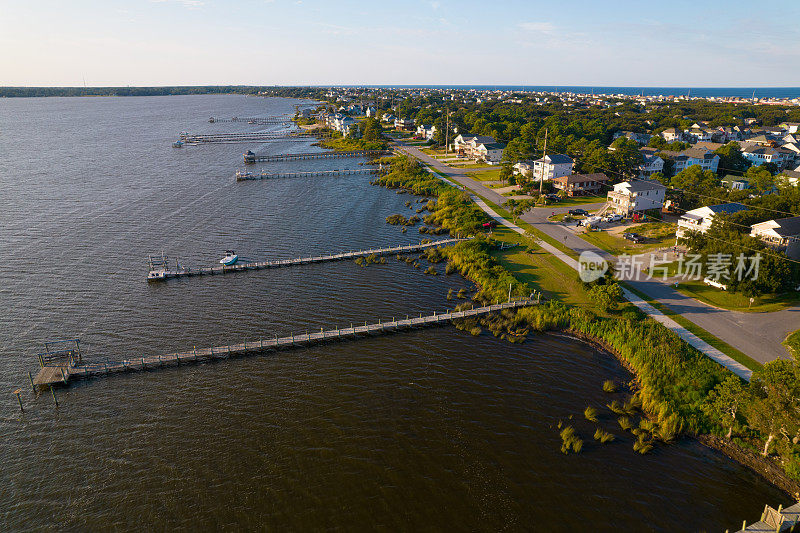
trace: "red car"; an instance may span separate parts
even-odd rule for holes
[[[485,228],[492,228],[496,227],[497,223],[496,221],[492,220],[481,225]]]

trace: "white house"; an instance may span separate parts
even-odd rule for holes
[[[475,151],[473,152],[477,159],[481,159],[491,163],[497,163],[501,162],[503,151],[505,147],[503,143],[482,143],[476,147]]]
[[[768,245],[780,251],[785,252],[787,256],[793,259],[800,259],[800,216],[772,220],[752,225],[750,235],[760,239]]]
[[[536,181],[543,180],[551,180],[563,176],[567,176],[573,173],[574,161],[569,156],[562,154],[550,154],[534,161],[534,165],[532,175]]]
[[[490,136],[467,134],[459,134],[454,140],[453,144],[455,152],[459,155],[472,158],[477,160],[480,159],[491,162],[499,162],[502,157],[502,153],[505,145],[496,142],[494,138]]]
[[[533,172],[534,162],[531,160],[521,160],[513,165],[513,170],[514,174],[520,174],[526,177],[531,177]]]
[[[654,173],[663,172],[664,160],[653,152],[652,150],[644,150],[640,150],[643,157],[643,161],[638,168],[640,179],[649,179]]]
[[[716,215],[721,213],[730,214],[748,209],[745,205],[738,203],[726,203],[703,207],[688,211],[679,218],[677,224],[676,237],[682,238],[690,231],[705,233],[709,230]]]
[[[435,125],[423,125],[425,124],[417,126],[416,132],[416,137],[427,140],[432,140],[435,135],[436,131]]]
[[[377,111],[375,107],[371,107],[371,106],[366,108],[366,116],[369,117],[373,117],[376,115]]]
[[[790,162],[794,160],[794,153],[790,150],[768,146],[764,146],[748,143],[743,143],[742,148],[742,156],[749,160],[755,167],[767,163],[773,163],[777,165],[779,170],[784,169]]]
[[[675,128],[669,128],[663,131],[659,134],[668,142],[681,141],[683,140],[683,132]]]
[[[641,212],[653,209],[661,209],[664,203],[666,187],[655,181],[634,181],[632,182],[624,182],[614,185],[614,190],[609,192],[607,198],[607,207],[610,211],[627,217],[635,212]]]
[[[703,148],[693,147],[680,152],[670,151],[662,151],[661,153],[674,161],[674,172],[677,173],[682,171],[691,166],[697,165],[701,166],[703,170],[709,170],[716,173],[720,159],[719,156],[708,150]]]

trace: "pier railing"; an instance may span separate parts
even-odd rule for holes
[[[200,348],[194,347],[190,350],[154,356],[136,356],[114,361],[86,363],[72,368],[70,374],[49,384],[66,383],[73,379],[100,377],[117,373],[147,370],[192,363],[243,356],[273,350],[279,350],[338,340],[354,339],[372,334],[392,332],[447,323],[452,320],[478,316],[510,309],[514,309],[539,304],[539,299],[525,298],[470,309],[456,310],[447,310],[426,315],[401,318],[393,317],[389,320],[380,319],[372,323],[366,322],[362,325],[351,324],[347,327],[339,327],[311,332],[269,337],[229,345]]]

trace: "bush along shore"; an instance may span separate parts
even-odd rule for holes
[[[684,342],[674,333],[630,306],[598,305],[596,310],[568,306],[558,301],[548,300],[539,305],[482,317],[454,321],[456,327],[476,335],[486,330],[511,342],[523,342],[530,333],[550,331],[559,332],[581,339],[613,354],[634,376],[632,396],[622,402],[613,399],[606,407],[618,416],[619,429],[631,433],[636,439],[633,450],[647,454],[655,447],[672,442],[681,435],[694,437],[751,468],[788,493],[800,498],[800,405],[800,366],[793,360],[773,361],[754,372],[751,383],[744,382]],[[427,203],[429,214],[424,217],[426,223],[459,235],[476,235],[488,218],[469,198],[467,194],[447,185],[420,167],[418,162],[407,156],[382,159],[384,171],[375,184],[437,198]],[[491,254],[496,245],[490,237],[478,235],[473,239],[436,251],[447,260],[446,273],[458,272],[475,283],[478,289],[471,302],[462,302],[456,309],[506,300],[510,291],[512,297],[529,296],[533,288],[515,279]],[[564,452],[577,453],[583,448],[572,428],[559,428]],[[594,439],[599,442],[610,442],[615,438],[610,429],[597,427]],[[615,382],[600,384],[609,395],[618,391]],[[593,406],[583,414],[589,421],[597,415]],[[594,287],[586,286],[587,294],[591,294]]]

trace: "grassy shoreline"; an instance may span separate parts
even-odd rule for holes
[[[543,261],[531,239],[503,227],[495,229],[492,237],[482,236],[442,250],[451,267],[479,286],[476,300],[485,302],[506,299],[510,284],[513,296],[528,295],[535,286],[551,298],[538,305],[483,318],[454,321],[459,328],[478,335],[483,328],[511,342],[524,342],[529,333],[551,331],[573,335],[601,347],[614,356],[632,373],[638,386],[636,394],[642,418],[636,434],[639,453],[647,453],[653,446],[670,443],[677,433],[695,437],[749,467],[783,490],[793,493],[800,476],[797,459],[786,451],[787,441],[780,439],[781,448],[775,448],[778,454],[766,454],[772,441],[776,447],[780,441],[761,432],[761,426],[736,424],[736,439],[721,438],[728,426],[710,406],[723,388],[739,381],[732,373],[680,339],[678,335],[627,303],[601,311],[592,301],[585,286],[578,283],[575,272],[554,272],[554,264]],[[463,232],[476,231],[486,216],[464,191],[449,186],[422,168],[411,157],[385,159],[392,169],[376,181],[380,184],[438,198],[425,221]],[[561,275],[564,287],[572,275],[574,298],[584,301],[572,301],[546,286]],[[700,332],[692,331],[709,343],[730,352],[731,348]],[[513,219],[505,209],[487,202],[499,215]],[[539,233],[523,222],[514,220],[534,236]],[[755,370],[754,381],[760,380],[767,367]],[[516,243],[514,248],[497,249],[497,243]],[[753,366],[758,365],[740,352],[737,357]],[[753,401],[758,403],[758,389],[752,387]],[[764,447],[764,457],[757,453],[759,445]],[[671,314],[679,323],[683,318]]]

